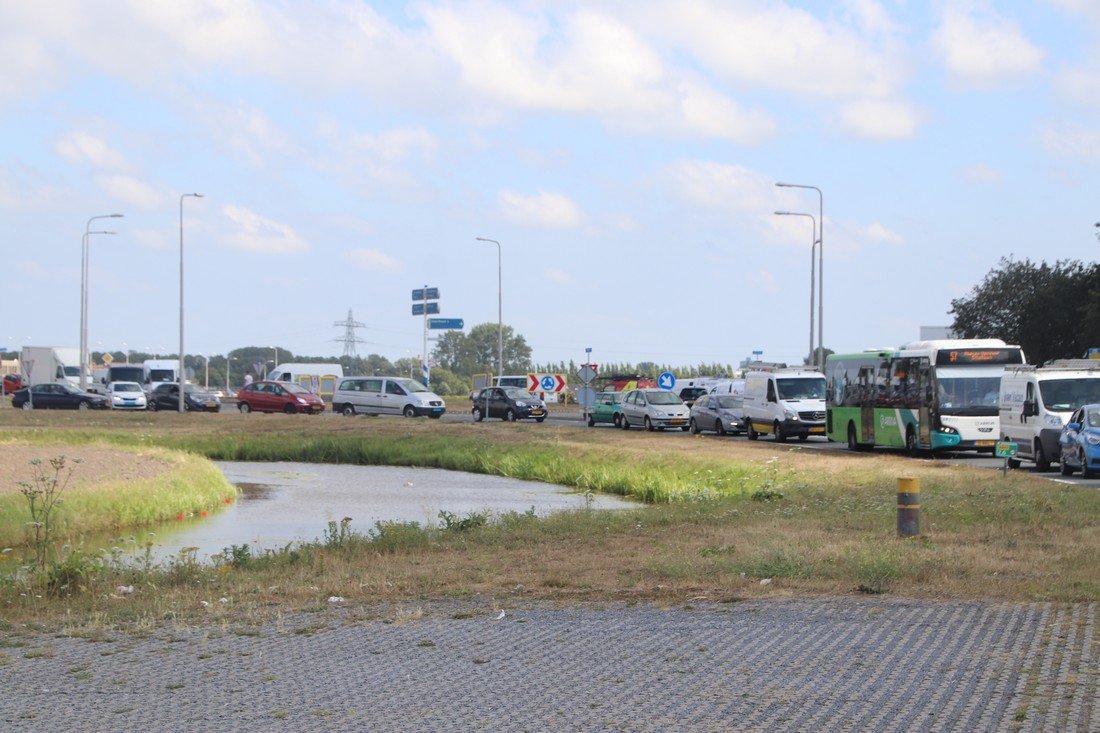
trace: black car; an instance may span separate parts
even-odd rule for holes
[[[498,417],[506,421],[514,421],[518,419],[532,419],[540,423],[545,420],[547,413],[546,407],[542,400],[533,394],[519,387],[491,387],[472,393],[471,398],[473,403],[472,412],[475,421],[481,421],[486,417]]]
[[[66,383],[44,383],[17,391],[12,396],[12,407],[27,409],[109,409],[109,401],[103,396],[84,391]]]
[[[184,406],[187,411],[200,411],[219,412],[221,404],[220,399],[212,393],[203,390],[196,385],[186,384],[184,392]],[[151,392],[148,399],[148,409],[155,411],[160,409],[174,411],[178,410],[179,404],[179,386],[175,383],[160,383]]]

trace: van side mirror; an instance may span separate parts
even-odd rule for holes
[[[1036,401],[1032,400],[1024,401],[1022,415],[1026,417],[1034,416],[1038,415],[1038,410]]]

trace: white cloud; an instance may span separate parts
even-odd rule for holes
[[[566,229],[578,227],[584,220],[579,208],[567,197],[558,193],[543,192],[533,195],[525,195],[511,191],[502,191],[499,195],[499,203],[503,215],[508,221],[523,226],[544,229]]]
[[[193,111],[199,122],[207,128],[215,144],[236,152],[255,166],[263,166],[271,153],[286,153],[294,149],[291,140],[261,109],[241,101],[229,105],[213,100],[203,99],[195,102]]]
[[[887,244],[895,246],[903,245],[905,240],[903,236],[893,231],[888,229],[879,222],[876,222],[864,228],[862,233],[864,237],[872,242]]]
[[[964,178],[967,182],[975,184],[987,184],[1000,182],[1002,175],[1001,171],[993,168],[983,163],[979,163],[967,167],[963,172]]]
[[[143,181],[128,175],[102,175],[95,178],[96,183],[106,194],[135,208],[149,210],[155,209],[163,204],[165,197],[151,185]]]
[[[934,36],[933,45],[942,55],[942,60],[952,80],[959,86],[985,88],[1038,72],[1045,53],[1029,41],[1016,22],[992,13],[985,13],[980,18],[957,7],[948,7]]]
[[[571,274],[559,268],[552,267],[545,270],[544,275],[547,280],[554,284],[566,287],[572,287],[576,286],[577,282],[576,278]]]
[[[310,245],[304,240],[289,226],[264,217],[244,207],[230,205],[222,206],[222,215],[236,226],[236,231],[224,237],[224,241],[230,246],[241,250],[271,254],[296,254],[310,251]]]
[[[683,201],[707,208],[723,210],[736,210],[761,213],[771,211],[775,198],[773,180],[741,166],[705,161],[680,161],[668,167],[666,174],[673,192]]]
[[[1040,132],[1041,141],[1045,149],[1052,154],[1062,157],[1100,159],[1100,130],[1093,128],[1087,128],[1074,123],[1052,122],[1045,125]]]
[[[55,141],[54,148],[64,159],[75,164],[89,164],[96,168],[119,169],[126,167],[126,160],[122,154],[108,146],[106,142],[101,139],[83,131],[75,131]]]
[[[859,138],[884,141],[889,140],[908,139],[915,135],[923,115],[911,104],[903,101],[865,100],[844,105],[841,109],[838,118],[838,124],[844,131]]]
[[[404,270],[404,264],[399,260],[377,249],[359,248],[346,251],[341,254],[342,259],[368,272],[398,272]]]

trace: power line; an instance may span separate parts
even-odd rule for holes
[[[333,339],[333,341],[342,341],[344,344],[343,356],[353,357],[357,357],[356,348],[356,344],[361,343],[367,343],[366,341],[358,338],[355,332],[356,328],[366,328],[366,324],[354,320],[352,311],[350,308],[346,320],[334,322],[334,326],[341,326],[345,328],[345,333],[343,339]]]

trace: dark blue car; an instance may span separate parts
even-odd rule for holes
[[[109,407],[108,400],[103,396],[86,392],[66,383],[45,383],[35,385],[28,389],[19,390],[12,395],[12,407],[27,409],[105,409]]]
[[[1093,478],[1100,475],[1100,404],[1088,404],[1077,409],[1063,427],[1059,441],[1061,454],[1061,475],[1068,475],[1079,469],[1084,479]]]

